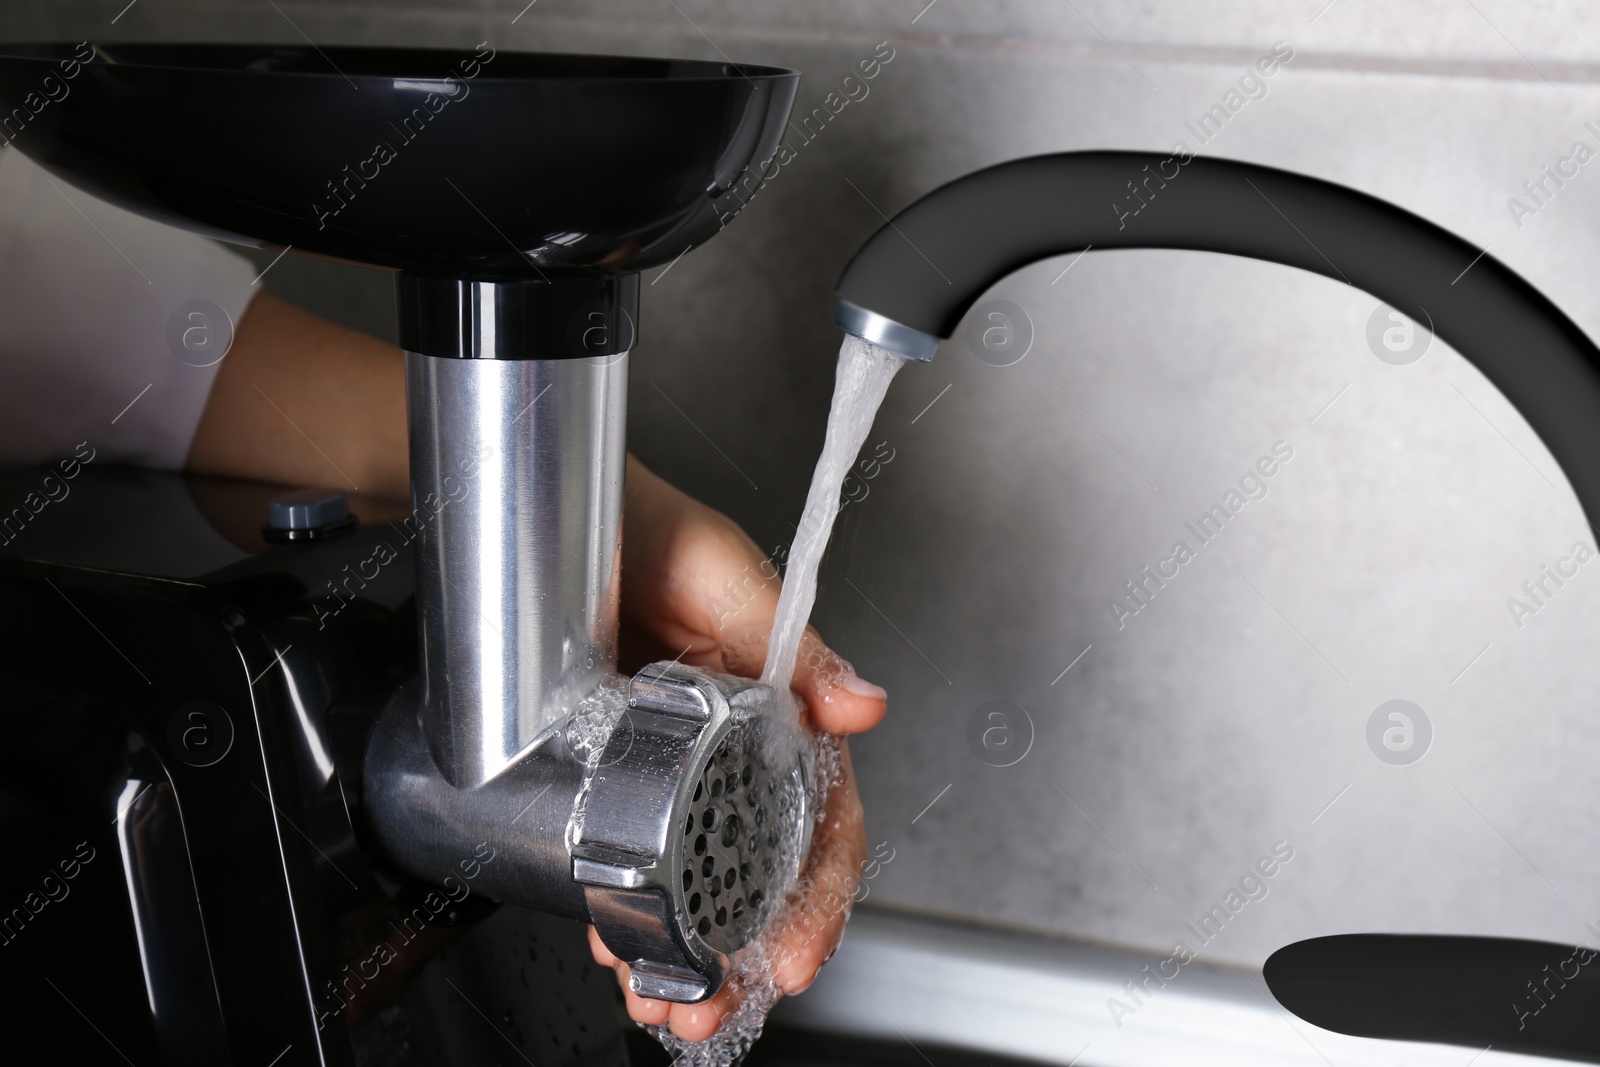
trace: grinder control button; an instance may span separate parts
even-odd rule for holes
[[[353,527],[356,521],[349,511],[347,494],[342,490],[322,488],[305,488],[281,494],[268,503],[268,522],[263,528],[263,536],[270,541],[307,541],[327,537]]]

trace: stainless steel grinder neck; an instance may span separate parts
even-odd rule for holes
[[[493,777],[615,667],[620,534],[625,445],[627,354],[635,341],[638,275],[501,283],[427,279],[401,274],[398,281],[401,345],[405,347],[424,729],[433,758],[446,780],[458,787],[476,786]]]

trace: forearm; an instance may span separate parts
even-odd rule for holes
[[[334,324],[263,293],[254,299],[237,328],[233,347],[221,365],[188,453],[186,468],[193,471],[296,485],[325,485],[395,499],[409,497],[408,458],[403,354],[396,348],[364,334]]]
[[[188,454],[187,468],[196,472],[297,485],[328,485],[401,500],[410,496],[403,352],[366,335],[339,326],[263,293],[252,302],[237,329],[235,342],[219,371]],[[627,479],[627,513],[639,535],[630,546],[654,565],[670,553],[672,534],[687,514],[726,526],[729,539],[744,538],[735,526],[658,478],[629,455]]]

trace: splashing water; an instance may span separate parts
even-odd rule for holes
[[[803,742],[810,745],[807,807],[818,823],[824,815],[828,794],[842,778],[842,749],[838,738],[813,734],[799,727],[799,707],[790,689],[801,640],[815,599],[819,566],[840,506],[843,483],[864,442],[891,381],[905,359],[850,335],[842,344],[823,451],[815,469],[803,514],[790,553],[761,681],[774,690],[774,713],[787,729],[772,729],[773,738],[804,736]],[[850,912],[853,889],[803,873],[786,901],[775,907],[759,934],[733,956],[730,982],[740,991],[740,1006],[722,1022],[715,1036],[695,1044],[678,1039],[666,1026],[646,1028],[672,1054],[675,1067],[728,1067],[748,1052],[762,1032],[767,1015],[783,995],[776,977],[789,956],[783,935],[792,928]],[[795,860],[804,869],[803,856]]]
[[[721,1019],[717,1033],[702,1042],[688,1042],[676,1037],[666,1025],[644,1027],[671,1054],[674,1067],[727,1067],[740,1061],[761,1035],[768,1015],[783,995],[777,976],[793,951],[784,934],[806,917],[823,913],[818,898],[826,887],[840,889],[833,914],[847,913],[852,900],[843,887],[822,885],[819,879],[802,872],[787,895],[765,901],[759,933],[731,956],[726,988],[737,990],[738,1004],[734,1011]],[[786,857],[793,871],[804,867],[805,843],[833,787],[842,777],[841,749],[837,739],[813,734],[801,727],[792,696],[775,696],[779,706],[764,710],[782,735],[790,724],[809,746],[807,783],[803,793],[807,822],[798,808],[781,802],[776,821],[786,830],[773,852]],[[785,799],[800,800],[800,789]]]

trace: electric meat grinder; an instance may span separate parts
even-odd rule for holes
[[[127,662],[168,662],[164,677],[114,681],[98,696],[132,721],[155,793],[124,796],[122,822],[167,796],[182,818],[159,858],[150,839],[123,833],[125,864],[169,873],[128,881],[141,946],[193,945],[200,961],[143,958],[158,1038],[171,1058],[218,1062],[222,1049],[263,1049],[282,1036],[337,1062],[339,1039],[320,1024],[317,1001],[342,975],[326,919],[379,883],[435,901],[450,887],[593,923],[643,996],[692,1003],[713,994],[744,944],[793,885],[811,822],[807,758],[768,743],[770,691],[754,683],[663,661],[621,686],[616,664],[627,357],[637,338],[639,270],[673,262],[731,219],[776,149],[799,79],[787,70],[717,63],[463,50],[168,45],[6,47],[0,57],[0,98],[25,100],[53,82],[71,84],[16,131],[12,145],[70,184],[119,206],[213,237],[395,270],[401,347],[405,348],[413,512],[403,525],[353,528],[339,493],[277,500],[268,531],[282,545],[233,576],[230,593],[185,610],[193,658],[235,642],[233,670],[207,671],[112,625]],[[39,536],[17,581],[53,617],[50,586],[83,615],[160,615],[111,572],[207,586],[192,569],[62,558]],[[243,830],[206,830],[207,808],[263,805],[275,816],[255,827],[284,867],[239,862]],[[414,569],[415,644],[404,633],[407,554]],[[269,916],[222,901],[272,897]],[[452,901],[427,913],[442,922],[471,909]],[[272,586],[270,610],[245,590]]]

